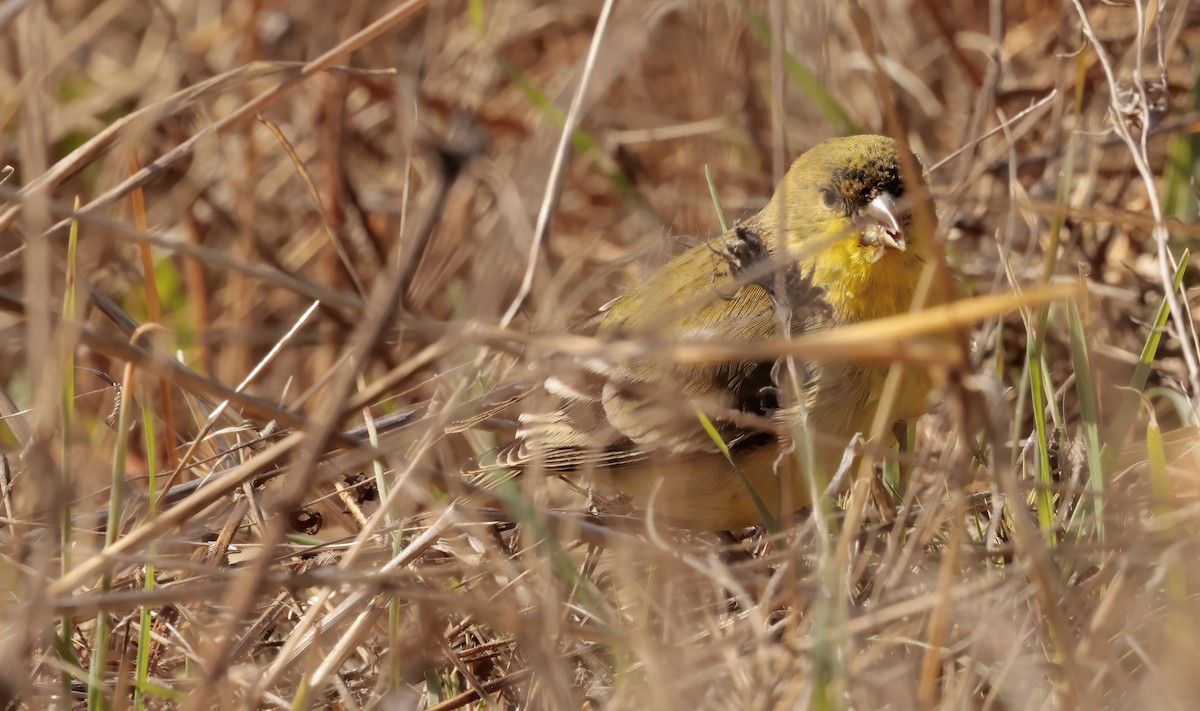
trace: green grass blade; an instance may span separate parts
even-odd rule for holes
[[[1055,517],[1054,496],[1051,488],[1052,478],[1049,461],[1049,438],[1046,420],[1046,397],[1039,345],[1035,344],[1036,338],[1028,333],[1029,392],[1031,403],[1031,413],[1034,419],[1037,443],[1034,480],[1038,485],[1035,498],[1039,523],[1043,531],[1048,533],[1048,541],[1052,544],[1057,543],[1057,536],[1054,530]]]
[[[1106,430],[1104,439],[1105,447],[1101,456],[1102,472],[1111,473],[1111,469],[1127,440],[1137,413],[1137,404],[1143,393],[1170,314],[1170,303],[1164,296],[1151,327],[1150,332],[1140,354],[1127,390],[1122,394],[1116,411],[1116,415]],[[1178,291],[1182,288],[1184,276],[1190,259],[1190,251],[1185,250],[1180,258],[1178,267],[1173,279],[1173,288]]]
[[[78,246],[79,224],[77,220],[72,220],[68,238],[66,282],[62,311],[65,328],[61,329],[63,380],[63,390],[61,404],[61,427],[60,474],[62,478],[64,495],[60,512],[60,573],[66,575],[72,567],[72,526],[71,466],[72,432],[75,420],[75,396],[76,392],[75,373],[75,338],[66,331],[77,324],[78,312],[77,284],[78,280]],[[63,648],[72,652],[66,661],[77,666],[79,662],[74,657],[71,639],[75,624],[74,617],[65,613],[60,622],[60,632]],[[64,698],[70,698],[71,686],[71,674],[64,672],[60,677]],[[74,210],[79,211],[81,201],[77,195],[74,201]]]
[[[633,182],[620,168],[600,160],[603,152],[598,141],[582,128],[576,128],[571,136],[573,149],[578,156],[591,160],[595,168],[601,172],[623,198],[635,198],[638,194]],[[523,73],[502,58],[497,58],[499,63],[509,75],[514,84],[541,115],[559,128],[565,126],[566,114],[548,97],[525,77]]]
[[[1104,536],[1104,495],[1108,488],[1107,476],[1101,462],[1100,416],[1088,345],[1077,303],[1073,301],[1068,304],[1068,319],[1073,367],[1075,371],[1075,385],[1082,417],[1089,473],[1088,482],[1092,495],[1093,509],[1097,534],[1102,540]]]
[[[1200,135],[1194,131],[1178,132],[1170,138],[1167,153],[1167,159],[1163,174],[1162,202],[1164,213],[1189,223],[1196,219],[1198,210],[1197,198],[1191,182],[1195,176],[1200,175]],[[1191,107],[1193,111],[1200,111],[1200,60],[1195,66],[1193,88],[1191,94]]]
[[[477,34],[482,35],[485,33],[486,25],[486,17],[484,4],[484,0],[470,0],[468,7],[468,16],[470,25]]]
[[[765,526],[770,532],[775,533],[779,531],[779,523],[772,514],[751,483],[737,464],[731,452],[713,423],[703,412],[696,408],[696,414],[706,432],[718,447],[733,469],[737,473],[750,496]]]
[[[140,609],[137,655],[135,666],[134,707],[140,711],[146,708],[146,691],[152,687],[149,681],[149,654],[151,646],[151,629],[153,622],[153,606],[145,605]],[[145,440],[148,474],[147,492],[148,496],[148,515],[152,520],[157,514],[157,460],[155,442],[155,419],[153,411],[146,400],[142,398],[142,422]],[[155,543],[149,545],[149,561],[146,565],[144,591],[149,592],[155,588],[156,567],[154,561],[157,552]]]
[[[711,197],[722,231],[727,231],[730,229],[717,189],[708,165],[706,164],[704,168],[706,181],[710,192]]]
[[[813,102],[838,132],[846,135],[857,134],[862,132],[836,98],[824,85],[818,76],[804,66],[793,56],[785,50],[784,59],[786,71],[789,77],[806,98]],[[744,0],[740,5],[747,22],[766,46],[772,46],[774,39],[769,23],[764,16],[752,9]]]

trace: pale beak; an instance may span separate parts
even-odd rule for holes
[[[864,217],[872,224],[867,233],[877,242],[903,252],[906,248],[904,229],[904,223],[896,206],[893,196],[886,192],[881,192],[867,204],[863,212]]]

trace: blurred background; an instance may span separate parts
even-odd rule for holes
[[[508,707],[879,707],[1028,708],[1036,706],[1188,707],[1200,696],[1191,667],[1200,574],[1195,506],[1196,268],[1178,260],[1196,243],[1199,11],[1191,3],[1000,0],[725,1],[473,0],[434,2],[219,0],[10,0],[0,3],[0,196],[0,371],[5,522],[2,529],[3,701],[22,705],[303,704],[403,708]],[[347,401],[361,406],[339,429],[418,405],[424,414],[383,471],[350,467],[378,485],[429,488],[406,475],[409,461],[453,476],[508,435],[446,422],[481,410],[438,409],[490,391],[509,372],[548,356],[501,332],[563,332],[674,254],[720,232],[707,174],[731,220],[759,210],[794,157],[827,137],[861,132],[904,135],[930,174],[946,252],[971,296],[1074,282],[1086,291],[1076,310],[1030,308],[978,326],[968,388],[988,395],[977,423],[934,411],[917,430],[921,461],[899,525],[838,539],[835,562],[810,524],[785,543],[757,531],[717,559],[715,539],[682,536],[671,555],[653,536],[585,543],[578,529],[558,534],[578,571],[518,534],[448,534],[448,494],[413,493],[380,523],[365,524],[382,491],[338,499],[328,476],[278,495],[297,511],[270,570],[249,570],[273,510],[251,515],[231,496],[160,531],[145,495],[201,440],[178,484],[252,460],[262,448],[234,446],[273,418],[294,428]],[[376,315],[366,302],[392,265],[399,265],[402,317],[360,355],[356,402],[334,387],[356,327]],[[994,494],[999,470],[1016,472],[1030,494],[1014,504],[1041,527],[1037,546],[1022,549],[997,493],[954,509],[946,489]],[[412,554],[405,576],[375,579],[387,559],[429,530],[441,537]],[[67,575],[130,532],[143,534],[102,571]],[[209,433],[202,423],[278,344],[277,352]],[[315,638],[299,620],[319,619],[345,602],[362,624],[333,615]],[[122,398],[136,408],[126,431],[104,423]],[[1155,431],[1167,431],[1162,478],[1151,482]],[[159,324],[134,355],[121,348],[147,322]],[[142,374],[132,393],[117,387],[131,358]],[[147,563],[177,592],[149,594]],[[146,365],[149,351],[175,358],[188,371]],[[75,200],[82,206],[74,239],[67,229]],[[331,579],[287,577],[334,567]],[[573,100],[578,119],[559,150]],[[608,598],[630,584],[637,601]],[[248,578],[245,599],[224,595]],[[110,510],[114,480],[125,503]]]

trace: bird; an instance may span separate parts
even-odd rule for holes
[[[513,440],[497,450],[494,466],[513,472],[540,471],[583,483],[604,495],[610,494],[658,522],[691,530],[735,530],[785,516],[813,501],[803,466],[796,464],[786,432],[801,422],[815,444],[808,463],[829,480],[855,434],[871,430],[889,368],[887,364],[803,363],[791,371],[775,360],[752,358],[727,362],[664,362],[663,358],[639,357],[616,362],[592,358],[574,368],[563,366],[526,395]],[[903,314],[911,309],[923,270],[944,254],[933,244],[936,217],[926,190],[919,190],[923,220],[910,219],[916,212],[904,185],[924,180],[918,175],[903,175],[900,149],[894,139],[877,134],[827,139],[804,152],[792,164],[764,208],[723,233],[685,251],[577,325],[576,330],[599,338],[737,342],[752,352],[755,343]],[[892,404],[891,420],[906,421],[924,414],[934,381],[929,370],[909,365]],[[942,302],[935,289],[926,301],[930,305]]]

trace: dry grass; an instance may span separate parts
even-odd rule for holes
[[[593,63],[588,61],[603,1],[318,2],[0,2],[2,163],[11,167],[0,208],[0,505],[0,704],[5,707],[674,708],[1188,708],[1199,701],[1200,509],[1195,400],[1200,387],[1192,265],[1179,291],[1167,290],[1184,250],[1195,242],[1200,14],[1186,2],[1139,4],[874,0],[852,3],[713,0],[614,3]],[[675,250],[682,236],[708,237],[717,227],[704,169],[709,168],[729,216],[757,209],[790,159],[822,138],[856,129],[904,134],[932,170],[946,249],[971,294],[1030,291],[1047,282],[1077,283],[1086,295],[980,321],[970,368],[945,368],[938,406],[922,420],[894,522],[838,516],[829,531],[808,516],[780,535],[748,530],[737,541],[658,528],[632,517],[589,518],[578,499],[537,476],[495,491],[467,482],[459,472],[509,436],[501,416],[468,422],[506,380],[577,366],[582,353],[619,358],[619,345],[566,338],[562,331]],[[338,431],[411,411],[373,446]],[[1165,299],[1166,328],[1153,327]]]

